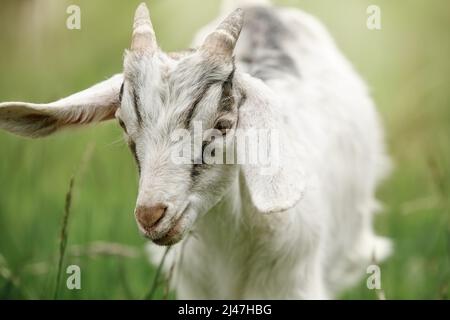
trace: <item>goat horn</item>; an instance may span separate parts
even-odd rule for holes
[[[138,7],[136,11],[134,19],[132,40],[131,47],[131,51],[147,51],[152,53],[156,50],[157,46],[155,34],[150,18],[149,11],[145,3],[141,3]]]
[[[202,46],[201,49],[213,55],[219,55],[231,57],[242,28],[244,21],[244,11],[241,9],[236,9],[220,24],[216,30],[207,37]]]

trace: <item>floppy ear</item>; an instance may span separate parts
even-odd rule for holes
[[[253,164],[245,163],[240,166],[252,203],[257,210],[263,213],[268,213],[284,211],[289,209],[296,205],[302,197],[305,189],[306,177],[301,168],[298,153],[301,147],[295,146],[295,139],[290,138],[276,112],[280,107],[274,98],[275,94],[261,81],[244,75],[240,84],[246,99],[239,109],[238,128],[245,132],[251,129],[262,129],[270,132],[275,138],[270,144],[269,151],[271,164],[269,168],[265,167],[260,164]],[[258,147],[263,147],[259,141]]]
[[[0,128],[15,134],[28,137],[42,137],[53,133],[58,130],[66,127],[87,124],[93,122],[107,120],[113,118],[116,110],[120,104],[120,90],[123,80],[122,74],[118,74],[83,91],[49,104],[37,104],[21,102],[12,102],[0,103]]]

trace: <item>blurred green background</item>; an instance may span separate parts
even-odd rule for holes
[[[380,189],[379,197],[385,205],[384,212],[375,219],[378,233],[391,237],[395,244],[395,253],[382,267],[382,288],[387,299],[448,299],[450,279],[450,142],[450,2],[445,0],[422,1],[358,0],[337,1],[327,0],[284,0],[275,3],[299,7],[319,17],[329,29],[340,47],[367,81],[384,120],[389,148],[396,165],[393,175]],[[143,249],[146,241],[139,236],[133,215],[137,186],[137,174],[131,155],[122,140],[122,133],[114,121],[82,130],[68,131],[43,140],[27,140],[0,132],[0,299],[20,298],[29,299],[53,298],[57,265],[60,232],[66,194],[71,176],[77,171],[69,224],[67,250],[58,297],[66,299],[113,299],[142,298],[149,290],[156,272],[149,265]],[[85,88],[121,70],[123,50],[129,46],[133,13],[139,1],[99,0],[2,0],[0,6],[0,101],[21,101],[48,102]],[[217,16],[220,0],[148,0],[160,45],[167,51],[187,48],[196,30]],[[65,288],[65,266],[78,264],[82,271],[82,289],[70,291]],[[380,6],[382,15],[382,30],[372,32],[366,28],[366,9],[371,3]],[[66,9],[71,3],[81,6],[81,30],[69,30],[65,27]],[[363,278],[360,285],[344,294],[341,298],[376,299],[381,294],[367,289]],[[87,150],[92,150],[84,169],[78,170]],[[165,289],[163,284],[155,297],[163,298]]]

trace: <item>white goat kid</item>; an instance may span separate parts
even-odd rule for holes
[[[364,84],[335,46],[325,29],[312,17],[298,10],[272,7],[265,1],[228,1],[224,8],[243,6],[232,13],[215,29],[208,26],[197,36],[198,49],[166,54],[158,46],[147,8],[142,3],[136,11],[131,49],[126,53],[123,73],[79,93],[50,104],[0,103],[0,127],[16,134],[32,137],[43,137],[67,126],[84,124],[116,117],[123,129],[140,171],[139,191],[135,213],[140,231],[157,245],[173,245],[168,255],[166,267],[175,266],[172,284],[179,298],[330,298],[352,283],[363,273],[373,256],[379,261],[389,253],[389,241],[374,235],[371,217],[376,206],[374,195],[377,184],[386,175],[388,164],[377,114]],[[271,175],[262,174],[258,165],[244,164],[175,164],[171,156],[181,144],[170,139],[171,133],[180,128],[191,130],[195,122],[200,122],[204,128],[217,128],[223,135],[208,143],[217,146],[225,142],[228,149],[237,129],[273,129],[280,133],[281,168]],[[158,262],[165,248],[151,245],[152,258]]]

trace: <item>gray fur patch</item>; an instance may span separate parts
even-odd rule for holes
[[[289,38],[293,36],[291,32],[272,9],[264,7],[251,7],[246,10],[246,22],[244,26],[244,30],[248,35],[248,43],[244,46],[248,46],[247,55],[241,57],[241,61],[247,65],[250,74],[255,77],[265,80],[279,76],[281,74],[289,74],[297,77],[301,75],[294,60],[283,48],[282,43],[289,40]]]

